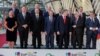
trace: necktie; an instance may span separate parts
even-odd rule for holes
[[[64,23],[65,25],[66,22],[66,16],[63,17]]]
[[[38,21],[39,17],[39,14],[36,14],[36,18]]]
[[[23,16],[25,20],[25,16],[26,16],[24,12],[23,15]]]
[[[49,16],[49,20],[52,22],[53,17]]]
[[[75,24],[77,24],[78,18],[75,19]]]
[[[83,15],[82,12],[80,12],[80,16],[82,19]]]
[[[95,23],[95,21],[93,17],[92,21]]]

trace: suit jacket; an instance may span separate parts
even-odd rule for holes
[[[42,15],[43,17],[43,11],[40,9],[39,8],[40,13],[39,11],[39,15]],[[34,8],[31,12],[31,14],[34,14],[35,13]]]
[[[53,17],[52,22],[49,20],[49,16],[45,18],[45,25],[44,29],[47,33],[51,33],[55,32],[55,17]]]
[[[70,29],[70,19],[67,15],[66,18],[66,24],[64,24],[64,21],[62,16],[59,16],[57,20],[57,21],[56,25],[57,23],[56,27],[57,31],[59,31],[62,35],[64,32],[69,33]]]
[[[57,33],[57,26],[58,18],[60,15],[59,14],[55,14],[54,16],[55,18],[55,22],[54,27],[55,25],[55,30]]]
[[[49,15],[47,11],[45,12],[44,12],[43,16],[46,17],[50,16]]]
[[[82,20],[80,16],[78,20],[77,21],[77,23],[75,18],[75,16],[72,22],[72,25],[71,28],[73,29],[70,31],[76,31],[76,32],[81,34],[82,32],[83,34],[84,30],[83,27],[84,29],[83,23],[84,25],[84,21],[82,21],[83,19]],[[73,28],[72,26],[75,25],[76,25],[76,28]]]
[[[85,26],[86,17],[86,14],[84,13],[82,13],[82,16],[80,16],[82,24],[83,24],[83,30]]]
[[[39,17],[37,21],[37,19],[34,11],[31,11],[31,18],[32,16],[30,24],[30,30],[33,32],[39,32],[44,31],[44,19],[43,14],[39,13]]]
[[[86,24],[86,30],[87,28],[86,32],[87,34],[92,32],[90,29],[90,27],[98,27],[99,29],[100,25],[99,21],[96,17],[94,20],[94,23],[89,17],[86,21],[85,26]],[[95,32],[99,32],[97,31],[99,30],[95,31]]]
[[[18,26],[18,30],[21,31],[25,30],[29,30],[29,27],[31,17],[29,12],[27,12],[25,18],[24,20],[24,18],[22,14],[23,13],[19,13],[17,17]],[[25,29],[21,26],[25,24],[29,25],[28,26],[26,29]]]

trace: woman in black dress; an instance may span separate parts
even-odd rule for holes
[[[6,31],[6,40],[8,41],[9,47],[9,48],[13,48],[14,46],[14,41],[16,40],[15,36],[16,38],[16,32],[18,31],[15,30],[17,26],[17,22],[15,21],[17,21],[14,16],[14,12],[11,10],[10,12],[9,10],[9,15],[5,20],[5,21],[4,25],[7,30]]]

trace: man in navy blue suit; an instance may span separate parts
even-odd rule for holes
[[[91,42],[92,41],[92,47],[94,49],[96,48],[96,38],[98,33],[98,29],[100,25],[99,26],[99,21],[96,17],[94,12],[90,12],[90,17],[87,19],[85,25],[86,23],[87,32],[86,30],[87,37],[86,48],[88,49],[92,48],[91,47],[90,48],[91,44],[90,46]]]
[[[49,14],[45,19],[45,24],[44,28],[46,36],[46,46],[47,50],[48,48],[52,48],[53,50],[54,46],[54,38],[55,26],[54,28],[55,19],[53,15],[53,11],[49,11],[48,14]]]
[[[64,48],[67,49],[69,44],[69,37],[70,25],[70,19],[67,15],[68,11],[66,10],[62,10],[62,15],[58,17],[58,20],[56,24],[57,24],[57,29],[56,27],[57,31],[57,34],[60,35],[59,40],[59,48],[62,49],[63,47],[62,48],[63,45],[62,44],[64,40]]]

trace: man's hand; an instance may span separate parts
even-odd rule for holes
[[[21,26],[25,28],[25,29],[29,26],[26,24],[25,24]]]
[[[57,31],[57,35],[60,35],[60,33],[61,32]]]
[[[33,34],[32,30],[30,33]]]
[[[76,28],[76,25],[71,26],[74,28]]]
[[[91,29],[94,31],[99,30],[96,28]]]
[[[11,28],[7,29],[12,32],[14,31],[14,28],[9,29]]]
[[[47,32],[43,32],[45,33],[46,36],[47,34]]]
[[[41,32],[41,36],[43,33],[44,32]]]

